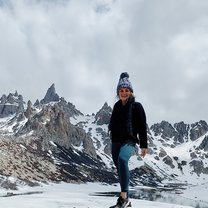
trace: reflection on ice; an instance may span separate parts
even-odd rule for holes
[[[195,200],[183,197],[184,196],[180,195],[182,193],[181,190],[177,189],[172,190],[174,189],[156,188],[158,189],[150,188],[137,188],[135,189],[130,191],[129,194],[129,198],[133,198],[138,199],[151,201],[164,202],[175,204],[178,204],[186,206],[191,206],[195,208],[207,208],[208,206],[208,202],[200,200]],[[105,196],[114,197],[119,195],[119,193],[117,192],[97,192],[92,195],[101,196]]]

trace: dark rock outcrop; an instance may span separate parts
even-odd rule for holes
[[[200,120],[200,121],[193,124],[191,124],[190,134],[190,138],[193,142],[194,141],[200,137],[204,135],[208,132],[208,126],[206,122],[202,120]]]
[[[50,88],[48,89],[46,94],[44,98],[39,102],[42,104],[46,104],[52,102],[58,102],[59,100],[59,95],[56,93],[55,88],[55,84],[52,84]]]
[[[8,96],[4,95],[0,98],[0,118],[7,117],[11,115],[24,112],[24,105],[23,96],[18,94],[17,91],[14,93],[10,93]]]
[[[202,160],[200,160],[194,159],[196,160],[192,160],[189,164],[191,164],[189,165],[193,167],[193,172],[195,172],[199,177],[201,173],[208,174],[208,167],[205,167]]]
[[[178,133],[177,137],[175,137],[175,140],[179,142],[180,143],[184,143],[182,142],[188,141],[188,137],[189,133],[190,125],[183,123],[185,122],[180,122],[175,124],[174,123],[174,127]]]
[[[203,151],[208,152],[208,136],[205,136],[203,140],[199,146],[198,149],[205,150]]]
[[[150,129],[156,134],[153,136],[157,136],[161,135],[162,138],[166,140],[170,140],[168,139],[175,137],[177,134],[176,130],[175,130],[171,124],[166,121],[162,121],[161,123],[155,124],[150,127]]]
[[[109,124],[112,111],[112,108],[105,102],[102,108],[99,110],[95,116],[95,123],[98,125]]]

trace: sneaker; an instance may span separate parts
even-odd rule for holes
[[[117,204],[113,206],[109,207],[110,208],[124,208],[131,207],[131,203],[128,198],[126,199],[124,199],[120,196],[117,201]]]

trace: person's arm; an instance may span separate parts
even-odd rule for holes
[[[146,148],[141,148],[141,157],[143,157],[143,159],[146,155],[148,151],[148,149]]]
[[[147,132],[146,115],[144,109],[141,103],[139,103],[135,106],[137,106],[138,122],[138,128],[137,126],[138,130],[139,138],[140,148],[144,150],[141,151],[144,152],[141,154],[145,156],[147,152],[148,151],[144,149],[147,149],[148,148],[147,139]]]

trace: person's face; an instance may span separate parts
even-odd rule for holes
[[[119,99],[123,102],[127,102],[127,101],[131,95],[132,94],[130,90],[127,88],[122,88],[119,90],[119,94],[117,95],[119,95]]]

